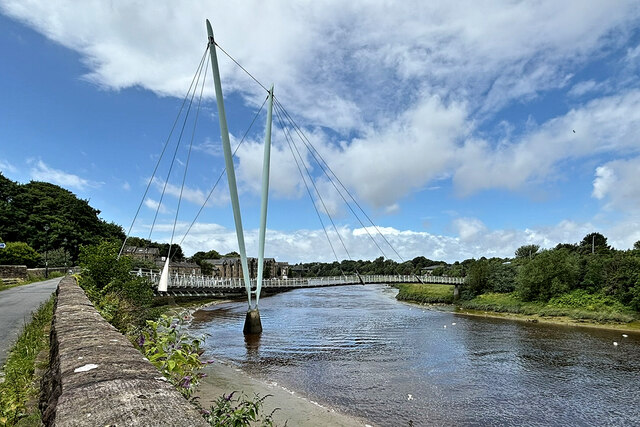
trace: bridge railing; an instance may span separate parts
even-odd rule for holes
[[[440,276],[390,275],[346,275],[342,276],[304,278],[276,278],[263,280],[263,288],[268,289],[297,288],[330,286],[367,283],[413,283],[464,284],[464,278]],[[240,292],[246,288],[243,278],[221,278],[209,276],[179,273],[170,274],[169,288],[214,289],[231,291],[236,290]],[[157,270],[139,270],[130,272],[138,276],[148,277],[156,287],[159,282],[161,272]],[[251,279],[251,289],[256,289],[256,279]]]

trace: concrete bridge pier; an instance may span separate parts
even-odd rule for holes
[[[459,293],[459,284],[455,284],[454,286],[453,295],[454,301],[458,300],[460,296]]]
[[[251,309],[247,311],[243,332],[246,335],[261,334],[262,330],[261,321],[259,311],[256,307],[256,309]]]

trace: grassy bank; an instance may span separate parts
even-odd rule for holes
[[[426,304],[434,304],[438,303],[451,304],[454,302],[453,297],[453,285],[427,284],[398,284],[396,287],[400,290],[396,297],[398,300],[414,302]]]
[[[625,306],[613,298],[598,294],[590,294],[583,290],[576,290],[551,299],[547,302],[524,302],[516,292],[506,293],[487,293],[479,295],[470,300],[460,300],[455,303],[460,308],[486,312],[509,313],[531,316],[546,317],[565,317],[571,319],[583,321],[585,320],[603,323],[629,323],[638,319],[638,313]],[[453,285],[418,284],[398,284],[399,292],[397,296],[398,300],[427,304],[440,303],[453,303]]]
[[[49,331],[53,315],[54,297],[52,296],[47,302],[40,306],[38,310],[34,313],[31,322],[27,324],[10,352],[4,368],[4,380],[0,385],[0,426],[37,426],[41,425],[41,419],[37,404],[39,392],[39,378],[37,374],[37,369],[44,369],[48,363]],[[47,356],[44,361],[37,361],[37,357],[41,352]]]
[[[459,302],[460,307],[469,309],[498,312],[504,312],[545,317],[566,317],[578,320],[590,320],[598,322],[605,322],[628,323],[637,319],[638,315],[633,311],[612,298],[596,294],[590,294],[580,289],[554,298],[546,302],[523,302],[516,293],[501,294],[497,293],[488,293],[480,295],[470,300]]]

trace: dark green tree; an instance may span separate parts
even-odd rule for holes
[[[521,267],[517,276],[517,289],[520,293],[523,300],[528,301],[538,300],[541,301],[547,301],[552,297],[569,291],[578,287],[581,273],[581,264],[579,255],[564,249],[554,250],[543,251],[530,261]]]
[[[579,244],[579,249],[580,253],[584,255],[592,253],[600,254],[609,252],[611,248],[607,243],[607,238],[600,233],[595,232],[589,234],[585,236]]]
[[[125,236],[121,227],[115,224],[106,222],[99,218],[100,211],[90,206],[88,201],[79,199],[72,193],[56,185],[44,182],[33,181],[27,184],[17,184],[7,179],[0,172],[0,235],[8,241],[22,241],[41,253],[60,248],[66,249],[75,261],[80,246],[94,244],[104,238],[122,241]]]
[[[0,265],[25,265],[29,268],[37,267],[40,262],[41,257],[37,252],[26,243],[22,242],[7,242],[5,248],[0,250]]]
[[[528,245],[524,245],[518,248],[515,252],[515,257],[518,258],[533,258],[538,252],[540,248],[540,246],[535,244],[530,244]]]

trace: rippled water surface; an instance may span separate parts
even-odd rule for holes
[[[640,336],[631,334],[625,339],[620,332],[538,324],[464,316],[408,305],[395,301],[396,290],[382,285],[369,285],[297,290],[261,299],[260,310],[264,332],[258,340],[245,340],[242,330],[247,304],[238,302],[214,306],[197,313],[192,326],[196,333],[208,333],[206,347],[208,355],[237,364],[253,375],[273,381],[347,413],[363,417],[378,425],[401,426],[413,421],[414,425],[640,425]]]

